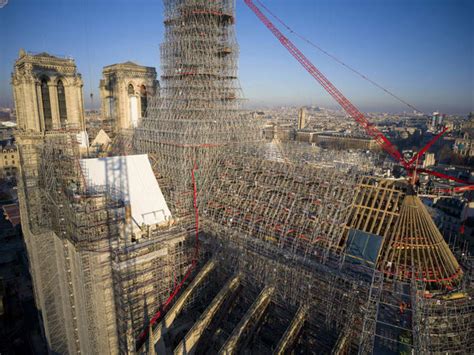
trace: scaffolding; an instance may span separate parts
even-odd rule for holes
[[[474,302],[472,296],[472,288],[439,297],[432,298],[421,292],[417,293],[416,328],[418,331],[420,342],[420,352],[424,353],[441,354],[449,353],[456,354],[468,354],[474,351],[473,339],[474,319]]]
[[[165,40],[161,46],[162,84],[160,95],[151,102],[141,126],[135,130],[135,146],[138,151],[153,155],[157,161],[156,171],[169,182],[164,184],[170,188],[165,191],[168,200],[175,215],[186,217],[192,209],[191,171],[197,168],[199,181],[198,188],[204,190],[206,185],[207,178],[222,147],[236,143],[243,143],[255,141],[260,133],[253,126],[251,117],[240,111],[242,96],[237,74],[238,46],[235,39],[234,26],[234,1],[223,0],[209,1],[164,1],[165,13]]]
[[[238,307],[222,301],[230,309],[216,315],[219,319],[241,317],[263,289],[274,287],[270,303],[294,311],[282,324],[287,324],[301,307],[309,310],[302,331],[308,334],[306,343],[297,342],[291,346],[306,350],[317,344],[329,350],[336,348],[364,353],[384,348],[395,352],[421,349],[413,332],[412,310],[403,310],[403,316],[388,322],[386,318],[398,313],[400,305],[411,303],[413,274],[406,270],[424,266],[415,282],[425,282],[427,269],[421,258],[400,260],[393,252],[396,248],[386,241],[397,239],[409,244],[416,236],[406,238],[400,229],[410,187],[404,182],[373,177],[376,165],[371,157],[345,152],[328,152],[309,145],[262,142],[261,129],[251,116],[240,111],[242,96],[237,77],[238,48],[234,34],[234,2],[230,0],[165,0],[165,37],[161,47],[162,85],[160,95],[149,106],[146,117],[134,133],[134,147],[137,151],[151,153],[155,173],[165,188],[165,194],[178,221],[192,235],[199,232],[201,248],[217,258],[225,275],[241,275],[237,297],[241,303]],[[430,272],[438,272],[438,267],[452,261],[449,249],[431,231],[422,246],[415,243],[411,247],[423,253],[436,245],[436,262],[431,265]],[[221,327],[211,322],[203,334],[212,351],[220,351],[235,329],[228,325]],[[252,346],[264,349],[264,345],[252,340]],[[398,267],[395,277],[387,267]],[[321,334],[333,334],[321,341]],[[282,326],[277,330],[282,335],[286,329]]]
[[[125,157],[107,160],[105,172],[111,184],[95,186],[81,160],[88,155],[79,148],[74,130],[63,130],[35,136],[34,142],[30,137],[22,137],[21,152],[22,166],[21,187],[25,229],[32,225],[32,232],[26,239],[31,246],[30,253],[35,260],[32,264],[33,274],[37,279],[37,293],[43,295],[38,299],[46,325],[54,325],[57,329],[46,329],[52,348],[66,352],[108,353],[117,350],[124,353],[135,350],[135,340],[154,313],[158,310],[191,265],[192,247],[188,230],[181,225],[167,224],[133,228],[128,194],[127,167]]]
[[[53,328],[46,330],[54,352],[123,353],[163,351],[163,341],[168,350],[179,352],[190,343],[197,353],[220,352],[307,352],[317,348],[323,353],[364,353],[458,352],[472,348],[472,284],[465,279],[459,265],[406,182],[374,177],[373,162],[367,156],[323,151],[305,144],[264,143],[260,124],[241,109],[242,95],[237,77],[238,46],[234,34],[234,0],[165,0],[165,40],[161,47],[162,85],[159,97],[155,95],[139,128],[115,137],[109,155],[118,155],[117,161],[107,160],[106,171],[115,184],[94,187],[80,159],[89,156],[78,147],[74,130],[23,136],[20,144],[22,217],[33,234],[25,240],[30,246],[39,306]],[[134,226],[128,197],[127,167],[123,155],[133,152],[146,153],[174,218],[166,225]],[[205,272],[208,259],[216,266]]]
[[[353,192],[357,185],[360,175],[355,174],[348,176],[335,170],[308,164],[279,162],[262,159],[262,157],[234,153],[232,157],[221,161],[217,174],[208,187],[208,198],[202,212],[203,217],[213,221],[213,226],[221,226],[222,233],[227,233],[228,229],[255,237],[266,243],[271,243],[291,253],[307,258],[326,258],[329,251],[340,249],[343,227],[349,216]]]

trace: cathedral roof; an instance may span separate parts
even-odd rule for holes
[[[134,224],[134,228],[138,228],[144,225],[152,225],[166,223],[171,219],[171,213],[169,209],[160,187],[154,175],[150,162],[146,154],[140,155],[118,156],[101,158],[83,159],[80,160],[80,166],[87,180],[87,186],[90,191],[102,191],[104,187],[108,188],[114,191],[115,197],[119,198],[131,206],[131,216]]]
[[[127,62],[112,64],[104,67],[104,71],[114,71],[121,70],[125,71],[130,70],[137,71],[150,72],[156,72],[155,68],[151,67],[143,66],[131,61],[125,61]]]
[[[131,61],[127,61],[123,63],[119,63],[119,64],[133,66],[141,66]]]
[[[42,52],[34,55],[32,56],[39,57],[50,57],[54,58],[55,57],[46,52]]]

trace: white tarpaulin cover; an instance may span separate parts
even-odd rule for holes
[[[139,155],[122,156],[87,159],[81,159],[80,164],[89,188],[94,189],[103,190],[103,187],[112,188],[118,192],[121,199],[126,202],[130,202],[132,217],[137,226],[157,224],[167,221],[171,218],[171,214],[157,181],[154,175],[147,154]]]
[[[77,141],[79,144],[81,148],[88,148],[89,146],[89,139],[88,135],[86,131],[80,131],[80,133],[77,133],[76,136]]]

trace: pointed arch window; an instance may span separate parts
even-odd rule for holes
[[[66,102],[65,89],[62,80],[59,80],[57,86],[58,98],[59,112],[61,127],[64,128],[66,127],[67,119],[67,109]]]
[[[134,88],[132,84],[129,84],[128,88],[129,102],[129,123],[127,123],[127,125],[131,125],[132,127],[136,127],[138,123],[139,115],[139,108],[138,97],[135,93],[135,92]]]
[[[145,85],[141,85],[140,89],[141,107],[141,117],[145,117],[148,103],[147,100],[147,92],[146,87]]]
[[[44,127],[46,131],[52,130],[53,128],[52,116],[49,89],[48,83],[49,79],[44,77],[41,81],[41,89],[42,103],[43,109]]]

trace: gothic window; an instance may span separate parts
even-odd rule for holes
[[[41,81],[41,92],[43,109],[44,125],[45,130],[48,131],[53,129],[51,106],[49,90],[48,83],[48,78],[43,78]]]
[[[132,127],[136,127],[138,122],[139,114],[138,98],[135,94],[135,92],[134,88],[132,84],[129,84],[128,88],[129,102],[129,113],[130,123]]]
[[[148,105],[147,98],[147,93],[145,85],[141,85],[140,89],[141,103],[141,117],[145,117],[147,108],[147,103]]]
[[[106,113],[106,117],[109,118],[113,118],[114,116],[114,98],[112,97],[107,97],[106,100],[106,108],[105,106]]]
[[[67,114],[65,90],[63,83],[61,80],[59,80],[57,86],[58,97],[59,113],[61,125],[62,128],[65,128],[67,120]]]

